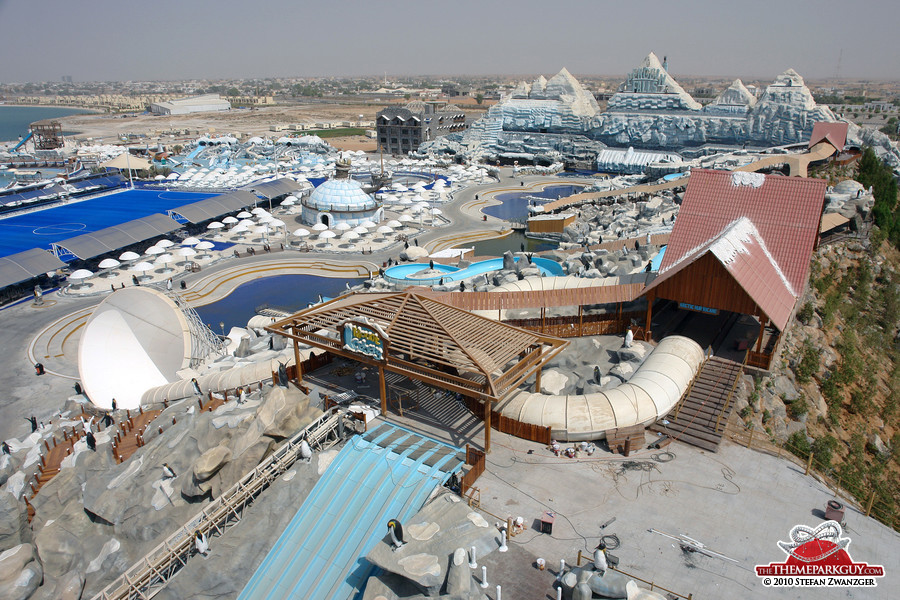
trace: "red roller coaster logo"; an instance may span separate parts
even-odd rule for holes
[[[805,525],[797,525],[790,530],[790,541],[778,541],[778,546],[788,555],[785,561],[756,566],[756,573],[766,587],[877,587],[877,579],[884,576],[883,566],[854,561],[850,556],[848,549],[851,539],[843,536],[842,527],[838,522],[831,520],[823,523],[814,529]]]

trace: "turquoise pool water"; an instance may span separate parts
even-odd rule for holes
[[[468,267],[463,269],[448,265],[434,263],[434,270],[440,271],[445,274],[427,278],[409,278],[414,274],[430,266],[426,263],[416,263],[399,265],[388,268],[385,272],[385,278],[396,283],[419,285],[432,285],[439,284],[442,278],[445,283],[463,280],[489,272],[500,270],[503,265],[503,258],[495,258],[474,263]],[[533,257],[532,262],[546,276],[556,276],[564,274],[560,264],[552,260],[539,257]],[[522,258],[514,257],[517,262]]]

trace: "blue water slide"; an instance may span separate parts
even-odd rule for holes
[[[33,137],[33,132],[29,131],[28,135],[21,140],[14,148],[13,146],[12,152],[15,152]]]

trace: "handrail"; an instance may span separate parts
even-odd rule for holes
[[[693,386],[697,379],[703,368],[712,356],[711,345],[704,350],[704,358],[698,367],[692,379],[687,388],[676,405],[674,414],[672,418],[677,419],[679,412],[687,398],[690,396]]]
[[[740,381],[748,360],[748,358],[751,350],[747,349],[745,355],[733,384],[726,398],[724,405],[717,418],[714,430],[717,434],[719,432],[722,415],[727,413],[730,404],[734,393]]]
[[[340,407],[333,407],[297,433],[211,503],[204,507],[181,527],[123,573],[98,594],[94,596],[94,600],[131,599],[145,600],[154,597],[185,564],[192,555],[193,531],[199,531],[206,536],[223,535],[229,521],[240,521],[242,510],[279,475],[285,471],[296,461],[300,452],[301,442],[306,441],[310,446],[319,445],[334,431],[340,428],[347,410]]]

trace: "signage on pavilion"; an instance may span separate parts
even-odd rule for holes
[[[377,324],[371,323],[366,318],[360,318],[343,322],[342,341],[346,350],[373,358],[381,362],[384,358],[387,336]]]

